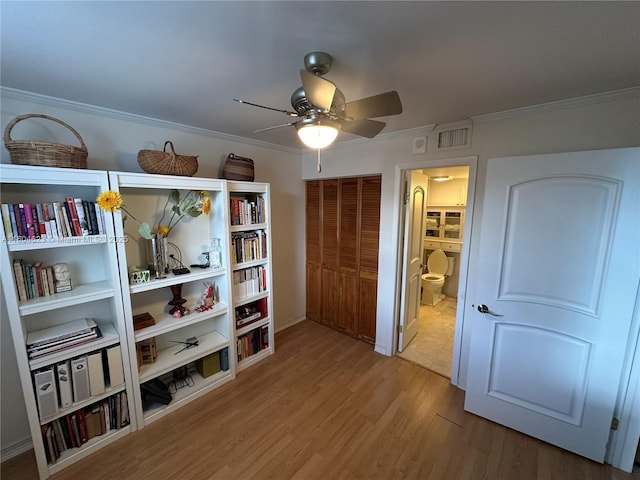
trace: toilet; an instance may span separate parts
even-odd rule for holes
[[[445,295],[441,293],[445,280],[445,276],[450,276],[453,272],[455,257],[447,257],[442,249],[435,249],[429,256],[427,262],[428,273],[422,275],[422,290],[421,303],[426,305],[435,306],[443,299]]]

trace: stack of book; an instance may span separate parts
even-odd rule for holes
[[[102,336],[99,328],[94,319],[88,318],[84,318],[45,329],[29,332],[27,336],[27,349],[29,358],[34,358],[53,353],[88,342],[94,341]]]
[[[265,231],[261,230],[255,230],[257,231],[242,233],[236,233],[232,234],[231,243],[231,259],[233,264],[252,261],[267,258],[267,235]]]
[[[13,272],[20,301],[25,301],[30,299],[53,295],[56,293],[54,272],[52,266],[44,266],[42,262],[38,261],[34,262],[28,262],[21,259],[15,259],[13,262]]]
[[[245,225],[262,223],[266,223],[265,209],[265,201],[263,197],[251,196],[253,197],[235,198],[231,198],[230,203],[231,225]]]

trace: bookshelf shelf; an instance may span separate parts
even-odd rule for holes
[[[49,466],[49,473],[54,474],[61,471],[81,459],[99,450],[130,433],[132,429],[130,425],[93,438],[78,448],[73,448],[65,451],[57,461]]]
[[[227,347],[229,343],[228,339],[215,330],[213,333],[198,337],[198,346],[183,350],[184,345],[180,344],[158,351],[156,361],[152,364],[143,366],[140,370],[139,377],[141,383],[164,374],[204,356]]]
[[[95,245],[99,245],[107,243],[107,235],[91,235],[89,236],[84,236],[64,237],[53,240],[43,239],[7,240],[7,246],[10,252],[18,252],[45,249],[60,248]]]
[[[19,307],[20,313],[23,316],[31,315],[56,309],[66,308],[72,306],[113,297],[117,294],[110,282],[103,281],[75,286],[73,290],[56,294],[50,296],[31,299],[21,303]]]
[[[179,284],[187,283],[224,275],[227,271],[221,268],[219,269],[205,269],[197,271],[193,271],[189,274],[175,275],[171,273],[167,274],[167,278],[161,279],[152,279],[148,282],[128,286],[131,294],[154,290],[161,288]]]
[[[155,316],[156,324],[142,329],[135,332],[135,341],[138,342],[144,340],[200,322],[216,316],[228,313],[228,307],[224,304],[217,304],[210,310],[199,313],[192,312],[190,315],[177,319],[170,315],[166,314]]]
[[[264,325],[270,324],[271,318],[267,316],[245,326],[236,329],[236,335],[241,336]]]
[[[259,223],[255,224],[230,225],[230,230],[232,233],[235,232],[250,232],[248,231],[267,229],[268,227],[266,223]]]
[[[273,354],[273,348],[269,347],[268,349],[265,349],[242,360],[238,364],[238,370],[241,371],[265,359],[269,355]]]
[[[270,296],[270,292],[267,290],[257,294],[248,296],[241,297],[234,300],[234,307],[247,304],[263,298],[267,298]]]
[[[71,448],[55,425],[77,412],[78,416],[96,402],[105,402],[117,398],[120,406],[133,410],[133,386],[127,348],[116,348],[127,338],[125,325],[113,219],[111,214],[101,214],[98,226],[94,199],[102,192],[109,189],[108,174],[102,171],[0,164],[0,179],[2,198],[3,228],[0,234],[0,260],[2,273],[11,272],[2,283],[21,384],[39,476],[44,479],[135,429],[135,418],[120,423],[120,428],[91,439],[77,439],[78,447]],[[32,359],[27,349],[27,335],[42,329],[54,327],[83,318],[93,318],[99,326],[103,336],[92,341]],[[109,347],[115,354],[113,365],[123,365],[118,387],[106,386],[106,378],[96,377],[96,370],[69,371],[61,368],[74,361],[80,365],[92,353]],[[71,274],[73,290],[37,297],[49,292],[51,285],[45,286],[47,271],[41,278],[31,266],[42,265],[43,271],[57,263],[66,263]],[[62,407],[62,392],[59,386],[62,381],[67,382],[69,407]],[[89,383],[96,385],[99,380],[105,383],[104,393],[90,395]],[[19,290],[26,286],[36,298],[19,301]],[[60,235],[65,221],[71,222],[64,229],[74,224],[75,237],[67,230]],[[12,211],[14,223],[5,221],[6,214]],[[48,214],[61,212],[58,207],[66,209],[64,216]],[[20,230],[30,233],[17,239]],[[86,215],[96,213],[92,223]],[[71,388],[71,382],[76,382],[77,391]],[[26,212],[29,204],[32,217]],[[14,215],[24,212],[24,223],[21,215]],[[85,221],[80,223],[81,213]]]
[[[72,406],[59,410],[56,414],[48,417],[44,417],[40,419],[41,426],[45,424],[81,409],[95,403],[105,399],[115,394],[124,390],[125,386],[120,384],[119,386],[107,388],[103,394],[90,397],[82,401],[73,403]]]
[[[33,371],[64,360],[79,356],[88,352],[112,346],[120,342],[118,333],[112,324],[99,325],[103,336],[92,341],[54,353],[29,360],[30,369]]]
[[[234,379],[229,370],[225,371],[221,371],[209,377],[204,378],[196,372],[191,373],[191,377],[194,382],[193,386],[180,389],[174,393],[172,401],[167,405],[163,405],[155,404],[144,412],[144,419],[147,424],[164,416],[180,408],[185,404],[200,397],[205,394]]]

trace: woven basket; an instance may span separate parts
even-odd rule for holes
[[[197,156],[188,156],[176,154],[172,141],[166,141],[162,152],[153,150],[140,150],[138,153],[138,164],[146,173],[182,176],[193,176],[198,170]],[[166,152],[167,143],[170,147],[172,152]]]
[[[222,178],[229,180],[249,181],[253,181],[255,176],[253,159],[239,156],[233,153],[229,153],[224,163],[222,170]]]
[[[4,134],[4,145],[10,153],[12,164],[39,166],[86,169],[88,152],[83,140],[77,131],[61,120],[42,114],[26,114],[17,117],[7,124]],[[29,140],[11,140],[11,131],[17,123],[28,118],[43,118],[61,124],[72,132],[80,142],[81,147]]]

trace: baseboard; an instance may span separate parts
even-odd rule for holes
[[[306,320],[306,316],[296,319],[294,319],[288,322],[283,325],[277,325],[274,330],[274,333],[277,333],[286,329],[303,321]]]
[[[30,437],[28,437],[23,440],[7,447],[3,447],[0,451],[0,462],[3,462],[12,458],[33,448],[33,445]]]

